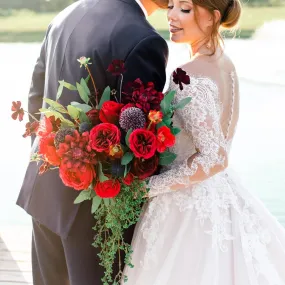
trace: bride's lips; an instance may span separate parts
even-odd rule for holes
[[[169,30],[171,33],[176,33],[184,29],[177,27],[173,25],[170,25]]]

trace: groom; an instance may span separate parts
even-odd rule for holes
[[[139,77],[143,82],[153,81],[157,89],[161,91],[165,83],[165,71],[168,55],[167,44],[147,22],[146,17],[159,8],[167,5],[167,0],[121,0],[81,0],[68,7],[55,18],[49,26],[41,49],[40,56],[35,66],[29,95],[28,108],[30,113],[37,113],[42,106],[44,98],[56,99],[58,80],[64,80],[73,84],[81,78],[87,76],[85,69],[80,69],[77,59],[83,56],[90,57],[92,62],[91,69],[98,89],[102,91],[108,85],[114,86],[114,78],[106,70],[113,59],[121,59],[125,61],[126,72],[124,76],[124,82],[132,81]],[[98,250],[91,246],[94,234],[94,219],[91,214],[91,205],[88,201],[76,206],[73,202],[79,193],[63,185],[57,171],[53,170],[42,175],[38,175],[39,167],[34,161],[29,164],[17,204],[33,217],[32,261],[34,285],[100,285],[103,272],[97,256]],[[64,89],[60,103],[67,106],[71,101],[80,101],[79,96],[74,92]],[[132,238],[133,228],[124,236],[129,243]],[[32,150],[36,150],[38,142],[33,140]]]

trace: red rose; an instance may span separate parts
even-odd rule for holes
[[[99,182],[95,185],[94,189],[97,195],[102,198],[113,198],[117,196],[120,192],[121,186],[119,181],[117,180],[108,180],[103,182]]]
[[[90,144],[91,148],[98,152],[109,152],[110,146],[114,145],[119,144],[121,135],[119,130],[118,127],[112,124],[108,123],[101,123],[93,128],[90,132]]]
[[[130,148],[133,152],[136,157],[139,158],[149,159],[150,158],[155,154],[156,150],[156,138],[154,134],[150,131],[143,129],[137,129],[131,133],[129,140]]]
[[[135,159],[132,166],[131,171],[132,173],[140,179],[144,179],[154,174],[158,167],[159,160],[157,155],[156,157],[156,155],[151,158],[146,160],[140,159]]]
[[[127,176],[122,179],[123,183],[129,186],[131,185],[134,179],[134,175],[133,174],[129,172],[127,175],[125,175]]]
[[[119,120],[119,116],[122,108],[123,108],[124,104],[120,104],[112,101],[108,101],[104,102],[101,109],[99,113],[99,117],[102,123],[108,123],[117,124]]]
[[[65,167],[60,167],[59,171],[60,177],[65,185],[73,188],[76,190],[84,190],[88,188],[92,182],[96,175],[95,171],[92,165],[88,164],[86,164],[83,171],[73,168],[69,169]]]
[[[94,126],[98,125],[100,123],[99,116],[99,110],[95,109],[91,109],[91,110],[86,113],[86,114],[90,120],[91,124]]]
[[[172,147],[175,143],[176,138],[175,137],[171,132],[169,128],[165,126],[163,126],[157,130],[157,151],[161,153],[163,153],[168,147]]]
[[[55,166],[59,166],[61,162],[61,160],[57,153],[57,151],[54,143],[55,133],[50,133],[49,135],[40,139],[39,144],[39,154],[43,155],[46,161]]]

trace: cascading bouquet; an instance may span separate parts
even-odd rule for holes
[[[167,149],[175,144],[175,137],[181,130],[172,126],[172,117],[175,110],[183,107],[190,102],[190,98],[183,99],[176,105],[171,104],[176,93],[172,90],[165,95],[155,90],[153,83],[143,84],[140,79],[122,86],[124,69],[124,62],[120,60],[114,60],[107,69],[115,76],[119,76],[121,84],[119,93],[107,87],[104,91],[99,102],[96,86],[88,65],[91,64],[89,58],[81,57],[78,61],[89,73],[88,77],[73,85],[64,81],[59,81],[59,86],[56,101],[46,98],[42,99],[50,106],[39,110],[42,115],[39,122],[32,114],[28,114],[35,120],[26,124],[26,131],[24,137],[36,135],[39,141],[38,151],[31,156],[31,160],[41,163],[39,170],[41,175],[50,169],[59,169],[60,178],[64,184],[80,192],[74,203],[80,203],[86,200],[92,200],[92,207],[91,211],[95,219],[95,234],[93,246],[99,247],[101,264],[105,269],[105,274],[102,280],[104,285],[113,284],[119,284],[122,279],[127,280],[123,273],[121,258],[124,254],[125,265],[131,266],[131,246],[124,241],[123,235],[126,229],[137,223],[147,196],[147,188],[145,180],[156,172],[159,165],[166,165],[172,163],[177,156]],[[84,103],[72,102],[66,107],[59,103],[63,88],[78,92]],[[12,118],[22,121],[25,112],[21,106],[21,102],[17,101],[12,104]],[[174,80],[181,88],[182,83],[189,84],[189,78],[183,70],[176,69]],[[119,263],[119,271],[113,280],[113,266],[117,256]],[[95,93],[95,103],[92,97],[88,83],[91,78]]]

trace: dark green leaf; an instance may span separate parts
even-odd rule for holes
[[[161,108],[163,113],[166,114],[170,108],[170,107],[175,95],[175,91],[171,91],[167,93],[164,97],[160,104]]]
[[[90,123],[90,119],[88,117],[85,113],[84,111],[80,111],[79,115],[79,119],[81,123],[85,122]]]
[[[71,102],[71,105],[76,107],[76,108],[80,109],[86,113],[92,109],[92,107],[90,105],[86,104],[81,104],[77,102]]]
[[[76,119],[74,120],[78,119],[79,115],[79,114],[81,111],[75,107],[71,105],[69,105],[67,106],[68,114],[69,114],[71,118]]]
[[[87,189],[89,190],[84,190],[80,192],[80,193],[77,197],[74,202],[74,204],[78,204],[86,200],[91,200],[92,196],[91,189]]]
[[[156,125],[156,129],[159,129],[161,127],[166,126],[164,122],[163,121],[161,122],[160,123]]]
[[[181,132],[181,129],[176,127],[175,127],[171,129],[172,134],[175,135],[176,135]]]
[[[159,159],[159,164],[162,165],[167,165],[171,163],[176,159],[177,155],[173,153],[166,151],[164,153],[160,154]]]
[[[108,101],[110,100],[110,96],[111,90],[109,86],[107,87],[106,87],[102,95],[99,105],[99,109],[101,109],[104,102]]]
[[[92,95],[91,94],[89,87],[87,85],[86,81],[82,78],[80,82],[81,85],[84,89],[88,96]]]
[[[96,212],[100,205],[102,201],[102,198],[98,196],[94,196],[96,197],[93,197],[92,201],[92,205],[91,212],[93,214]]]
[[[179,109],[183,109],[186,105],[190,103],[192,99],[191,97],[187,97],[187,98],[182,99],[180,102],[173,106],[174,111],[175,110]]]
[[[129,129],[126,135],[125,140],[127,146],[129,147],[129,138],[133,130],[131,129]]]
[[[129,152],[127,152],[127,154],[126,152],[122,158],[121,163],[122,165],[126,165],[131,162],[134,157],[134,154]]]
[[[78,83],[76,83],[76,86],[80,96],[83,101],[84,101],[87,105],[89,101],[89,97],[83,86],[82,86]]]
[[[171,127],[170,126],[172,122],[172,119],[170,118],[165,118],[164,117],[163,122],[167,127]]]
[[[98,166],[98,170],[99,174],[98,172],[99,176],[99,181],[102,182],[109,180],[109,178],[105,176],[102,170],[102,165],[99,161]]]
[[[61,113],[68,113],[66,109],[65,110],[64,106],[57,102],[48,98],[44,98],[43,100],[48,104],[56,111],[60,112]]]

